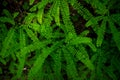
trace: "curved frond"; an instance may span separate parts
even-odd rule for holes
[[[12,40],[14,35],[14,31],[15,31],[12,27],[7,34],[6,38],[5,39],[2,44],[3,44],[3,45],[0,55],[2,55],[3,58],[4,56],[5,58],[6,54],[11,54],[6,51],[10,48],[10,43],[14,40]]]
[[[58,48],[61,43],[62,42],[57,42],[54,44],[49,48],[44,48],[42,49],[42,53],[37,57],[34,63],[32,68],[31,68],[29,72],[28,77],[29,80],[33,80],[35,76],[42,67],[43,64],[45,60],[51,52],[52,52],[57,48]]]
[[[111,31],[113,38],[119,50],[120,50],[120,36],[119,32],[116,27],[112,21],[113,20],[109,20],[109,27]]]
[[[76,80],[78,77],[78,75],[75,63],[74,63],[72,55],[71,57],[71,53],[68,53],[70,52],[66,50],[66,46],[65,48],[64,46],[62,50],[64,55],[67,65],[66,63],[66,70],[68,77],[68,79],[71,79]]]
[[[100,47],[104,39],[104,36],[106,28],[106,19],[103,19],[103,20],[100,27],[99,28],[97,34],[98,35],[96,44],[98,48],[99,47]]]
[[[78,59],[79,60],[84,64],[91,70],[94,70],[95,69],[93,64],[89,58],[89,56],[87,52],[83,46],[81,45],[80,44],[79,50],[76,55],[76,56]]]

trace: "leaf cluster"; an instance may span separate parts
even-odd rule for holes
[[[29,3],[23,5],[24,9],[26,10],[26,14],[21,17],[20,11],[12,13],[7,9],[3,9],[2,14],[0,17],[0,70],[1,80],[5,79],[15,80],[19,79],[20,80],[118,80],[120,72],[120,65],[119,61],[120,51],[120,13],[119,9],[115,7],[110,7],[115,5],[118,1],[117,0],[110,3],[110,0],[86,0],[82,1],[76,0],[39,0],[41,1],[33,0],[29,0]],[[84,28],[78,35],[75,29],[75,20],[79,21],[80,19],[86,20],[84,25],[80,22],[77,24],[81,24],[77,27],[80,29]],[[91,9],[86,6],[88,5],[94,10],[91,13]],[[111,13],[114,8],[116,11],[115,13]],[[92,33],[96,35],[91,37]],[[17,17],[20,20],[16,21]],[[75,10],[73,12],[71,8]],[[80,16],[79,20],[79,17],[76,16]]]

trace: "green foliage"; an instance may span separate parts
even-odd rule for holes
[[[0,80],[8,80],[6,79],[13,80],[118,80],[120,73],[120,65],[119,61],[120,51],[120,13],[116,7],[111,8],[117,3],[117,0],[112,3],[108,0],[104,1],[105,0],[83,0],[85,1],[77,0],[29,0],[29,2],[23,2],[24,6],[22,4],[23,12],[22,9],[18,9],[18,11],[11,11],[6,7],[9,3],[6,1],[2,2],[7,4],[3,6],[7,9],[2,9],[2,13],[0,13],[0,76]],[[76,30],[76,26],[79,31],[79,35]],[[112,12],[113,8],[117,12]]]

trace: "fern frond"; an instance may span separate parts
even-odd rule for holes
[[[21,13],[18,12],[14,12],[12,15],[14,19]]]
[[[27,54],[25,52],[24,53],[22,52],[22,48],[26,46],[26,39],[25,39],[25,35],[22,28],[20,29],[20,53],[19,54],[17,54],[18,60],[19,61],[19,65],[18,65],[17,78],[20,78],[22,74],[22,71],[23,71],[24,65],[25,64],[25,58],[26,58],[26,55],[25,54]],[[20,56],[22,54],[22,56]],[[24,55],[23,55],[24,54]]]
[[[25,30],[30,38],[32,38],[30,39],[34,41],[32,42],[38,42],[39,40],[35,34],[34,35],[33,31],[26,27]],[[35,26],[34,25],[34,27],[35,27]]]
[[[97,50],[96,46],[91,42],[87,44],[95,53]]]
[[[86,7],[85,9],[84,6],[77,1],[76,0],[73,6],[74,9],[77,10],[78,13],[82,16],[83,16],[84,19],[87,20],[91,19],[93,16]]]
[[[23,22],[27,24],[31,23],[32,21],[36,16],[36,14],[34,13],[28,13],[28,14],[25,18]]]
[[[53,46],[49,48],[46,48],[42,49],[42,53],[38,56],[34,64],[33,65],[33,66],[29,72],[28,77],[29,80],[33,80],[34,78],[34,77],[42,67],[43,64],[45,60],[51,52],[52,52],[57,48],[58,48],[61,43],[62,42],[55,42],[57,43],[53,44]]]
[[[113,38],[119,50],[120,50],[120,35],[118,30],[112,21],[113,20],[109,20],[109,27],[111,31]]]
[[[4,59],[0,57],[0,62],[5,65],[6,65],[6,61]]]
[[[50,0],[43,0],[37,4],[38,6],[37,5],[38,9],[44,8],[47,4],[48,4]]]
[[[69,3],[73,6],[77,0],[68,0]]]
[[[104,69],[110,78],[114,80],[118,80],[118,79],[114,72],[114,68],[111,66],[109,67],[104,67]]]
[[[52,18],[50,15],[50,11],[49,10],[48,14],[47,14],[45,19],[44,20],[43,24],[42,24],[40,29],[41,35],[48,39],[50,39],[52,36],[52,30],[53,30],[51,26]]]
[[[20,29],[20,49],[21,49],[26,46],[26,44],[25,33],[24,34],[23,29]]]
[[[87,37],[78,37],[74,39],[69,42],[73,45],[75,45],[83,43],[85,44],[93,42],[92,41],[92,39]]]
[[[6,9],[5,10],[4,8],[3,13],[6,17],[12,18],[12,16],[10,12]]]
[[[54,18],[57,25],[60,26],[60,0],[55,1],[53,2],[51,14]]]
[[[2,44],[3,44],[3,46],[0,54],[3,58],[8,54],[9,54],[11,53],[7,53],[7,49],[9,49],[11,41],[13,41],[12,38],[13,40],[14,32],[15,31],[12,27],[8,32],[6,37]]]
[[[87,27],[92,26],[98,24],[98,21],[100,21],[105,17],[103,16],[96,16],[98,17],[93,17],[90,19],[88,21],[85,25]]]
[[[37,10],[37,6],[39,5],[32,5],[34,6],[30,8],[30,9],[28,10],[32,12]]]
[[[29,0],[29,5],[32,5],[33,4],[35,0]]]
[[[35,23],[30,23],[28,26],[28,27],[36,32],[40,32],[40,27],[41,27],[38,23],[34,22]]]
[[[12,19],[8,17],[0,17],[0,22],[5,23],[9,23],[13,25],[15,25],[15,21]]]
[[[79,60],[84,64],[91,70],[94,70],[94,66],[89,58],[89,56],[87,52],[83,46],[81,45],[79,46],[79,50],[76,55],[76,56],[78,59]]]
[[[66,47],[63,47],[62,50],[64,54],[65,59],[67,63],[66,67],[66,71],[68,76],[68,79],[71,79],[76,80],[78,78],[78,74],[75,64],[73,60],[73,56],[72,58],[71,53],[68,53],[70,52],[66,50]]]
[[[112,20],[120,26],[120,22],[119,24],[120,20],[120,14],[115,14],[111,15]]]
[[[98,48],[99,47],[100,47],[104,39],[104,36],[106,28],[106,19],[103,19],[103,20],[100,27],[99,28],[97,34],[98,35],[96,44]]]
[[[37,19],[40,24],[42,24],[43,20],[44,8],[40,9],[39,9],[37,13]]]
[[[55,76],[55,79],[59,80],[63,80],[62,77],[61,71],[62,67],[61,58],[62,57],[61,54],[61,49],[60,49],[56,51],[56,53],[51,54],[52,57],[54,61],[54,62],[53,66],[54,65],[53,69],[55,73],[54,72]]]
[[[107,13],[108,9],[107,11],[106,5],[98,0],[86,0],[86,2],[92,5],[92,7],[96,9],[96,13],[103,15]]]
[[[116,68],[119,72],[120,74],[120,67],[119,69],[120,64],[120,62],[119,64],[120,59],[116,58],[116,56],[114,56],[111,61],[112,65],[116,67]]]
[[[84,30],[81,34],[80,32],[80,36],[84,37],[87,36],[88,32],[89,34],[89,30]]]
[[[75,33],[74,26],[73,26],[71,21],[70,18],[69,6],[66,0],[61,0],[60,3],[61,1],[60,5],[61,3],[60,7],[62,18],[65,25],[65,28],[67,32],[66,33],[72,32],[70,33]]]

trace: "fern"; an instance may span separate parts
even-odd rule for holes
[[[120,36],[118,31],[114,24],[110,19],[109,21],[109,25],[111,32],[113,36],[113,38],[119,50],[120,50]]]
[[[74,9],[76,9],[79,14],[86,20],[88,20],[92,18],[93,16],[89,11],[88,9],[84,8],[84,6],[77,1],[75,1],[75,3],[73,5]],[[72,5],[72,4],[71,3],[71,5]]]
[[[20,29],[20,50],[21,50],[21,52],[17,54],[17,56],[19,61],[18,71],[17,71],[17,78],[20,78],[21,75],[24,67],[24,64],[25,64],[25,57],[26,57],[25,52],[24,53],[22,52],[22,48],[26,46],[26,39],[25,39],[25,35],[23,31],[23,29]],[[22,54],[22,56],[20,56]],[[24,55],[23,55],[24,54]],[[20,57],[19,56],[20,56]]]
[[[11,41],[13,41],[12,38],[13,40],[14,33],[14,29],[12,27],[7,34],[7,36],[3,42],[3,44],[2,42],[3,46],[0,54],[3,58],[8,54],[9,54],[11,53],[7,53],[8,48],[9,49]]]
[[[86,2],[91,4],[93,8],[97,9],[96,10],[96,13],[103,15],[107,13],[108,10],[107,9],[105,5],[104,4],[109,1],[107,0],[105,1],[107,2],[102,3],[98,0],[94,0],[90,1],[91,0],[86,0]]]
[[[37,19],[40,24],[42,24],[43,20],[44,9],[39,9],[37,15]]]
[[[32,5],[34,2],[34,0],[30,0],[29,4]]]
[[[70,33],[75,33],[74,28],[70,19],[70,14],[68,4],[66,0],[61,0],[61,6],[60,7],[63,20],[64,24],[65,24],[65,28],[67,33],[72,32]]]
[[[68,77],[68,79],[77,79],[78,77],[78,75],[75,64],[70,53],[69,54],[67,50],[64,50],[67,48],[63,47],[63,50],[64,56],[66,60],[67,65],[66,68],[67,73]]]
[[[79,50],[76,55],[76,56],[78,59],[79,60],[85,64],[89,69],[94,70],[94,66],[89,58],[88,54],[85,49],[82,45],[80,45]]]
[[[38,42],[39,40],[33,32],[33,31],[28,28],[25,26],[26,28],[25,29],[28,35],[31,39],[32,40],[34,41],[32,42]]]
[[[54,18],[57,25],[60,26],[60,0],[57,0],[56,2],[55,0],[52,6],[52,9],[51,14]]]
[[[31,23],[33,20],[35,16],[36,18],[36,14],[34,13],[28,13],[28,14],[25,18],[23,22],[27,24]]]
[[[103,41],[105,32],[106,26],[106,19],[104,19],[101,24],[100,28],[98,29],[98,33],[97,42],[96,43],[97,47],[101,46],[101,45]]]
[[[6,17],[0,17],[0,22],[5,23],[9,23],[13,25],[15,25],[15,23],[13,19]]]
[[[61,63],[62,59],[61,60],[62,56],[62,52],[60,48],[59,50],[57,50],[55,54],[51,54],[52,57],[54,61],[54,66],[53,67],[55,74],[54,72],[55,76],[55,79],[59,80],[63,80],[62,77],[61,71],[62,67],[62,61]]]
[[[48,55],[58,47],[59,47],[60,43],[58,42],[56,42],[53,46],[47,49],[44,48],[43,51],[38,57],[33,66],[29,72],[28,77],[30,80],[34,79],[35,74],[40,70],[44,62]]]
[[[1,10],[0,17],[0,76],[0,80],[7,80],[8,78],[11,80],[69,80],[112,80],[110,79],[116,80],[120,78],[118,75],[120,74],[119,63],[120,40],[119,29],[119,16],[120,18],[119,12],[119,8],[116,8],[118,1],[100,0],[43,0],[37,0],[21,1],[15,1],[11,2],[17,6],[15,7],[7,0],[0,2],[0,7],[6,8]],[[9,10],[10,7],[15,8],[14,11],[11,9]],[[7,3],[7,5],[2,5],[1,3]],[[76,27],[80,29],[80,31],[75,29]],[[77,34],[77,30],[81,34]]]

